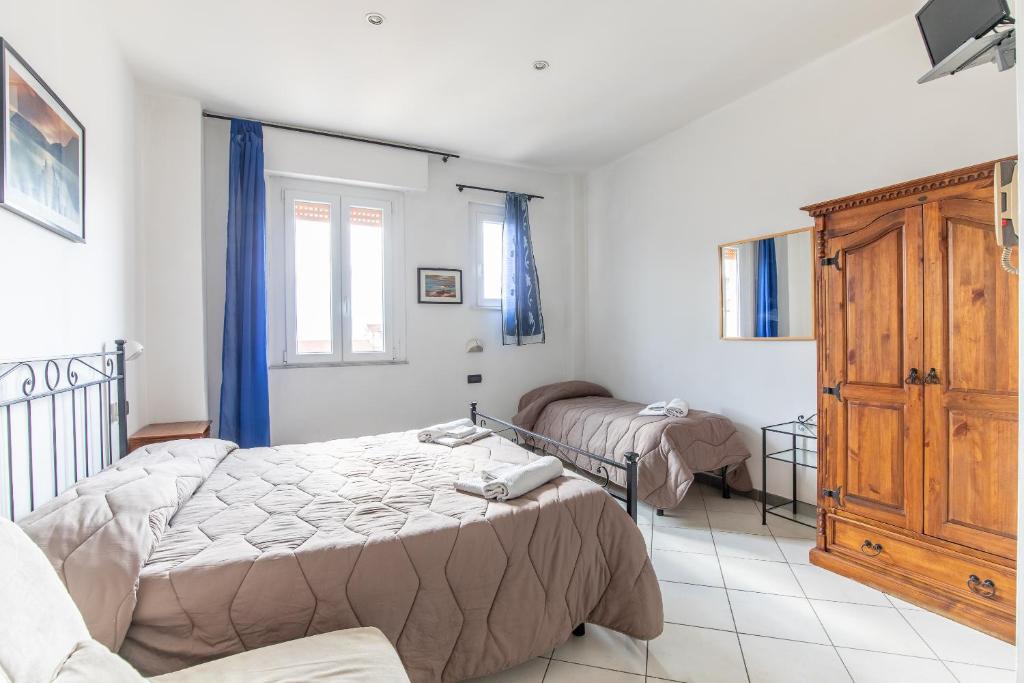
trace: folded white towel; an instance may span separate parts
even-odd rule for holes
[[[665,406],[665,414],[671,417],[685,417],[689,411],[689,406],[687,402],[679,398],[674,398]]]
[[[484,488],[485,482],[479,476],[472,474],[462,474],[453,486],[458,491],[486,498]]]
[[[420,442],[433,442],[440,438],[447,436],[448,432],[459,429],[463,427],[474,427],[472,421],[468,418],[461,419],[430,426],[418,432],[417,437]]]
[[[444,436],[450,438],[461,439],[475,433],[477,428],[474,425],[470,424],[461,426],[460,427],[448,430]]]
[[[684,417],[689,413],[689,406],[687,402],[678,398],[673,398],[670,402],[661,401],[650,404],[643,409],[637,414],[640,416],[655,416]]]
[[[544,456],[530,463],[503,471],[500,477],[486,482],[483,489],[485,497],[494,499],[502,502],[516,498],[562,475],[563,471],[561,460],[552,456]]]
[[[473,427],[470,433],[461,438],[446,437],[434,438],[433,443],[453,448],[469,444],[486,437],[492,434],[492,430],[480,427]]]
[[[666,416],[666,402],[660,401],[648,405],[637,414],[641,416]]]
[[[522,466],[521,464],[508,463],[502,462],[495,462],[481,467],[480,476],[485,482],[494,480],[500,478],[505,474],[510,472]]]

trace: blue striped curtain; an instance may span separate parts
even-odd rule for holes
[[[224,316],[219,432],[221,438],[237,442],[242,447],[270,445],[270,430],[266,318],[265,263],[265,201],[264,158],[262,126],[256,122],[233,119],[231,123],[230,143],[226,273],[226,290]]]
[[[503,276],[502,299],[503,345],[522,345],[546,342],[538,278],[530,230],[528,196],[517,193],[507,193],[506,198],[503,237]]]
[[[755,337],[778,337],[778,291],[775,240],[770,238],[757,241],[757,273],[755,303],[756,307],[755,328]]]

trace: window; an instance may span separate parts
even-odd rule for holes
[[[470,204],[472,240],[475,250],[475,261],[476,301],[480,308],[501,308],[502,281],[504,209],[498,206],[478,204]]]
[[[394,361],[402,358],[404,322],[401,297],[392,294],[401,291],[402,264],[401,195],[397,193],[286,178],[272,178],[270,183],[271,209],[269,259],[271,342],[271,361],[283,365],[333,364]]]

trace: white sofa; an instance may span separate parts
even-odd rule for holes
[[[359,683],[410,683],[398,656],[386,637],[376,628],[358,628],[332,632],[249,651],[150,679],[143,678],[130,664],[93,639],[71,597],[41,550],[12,522],[0,518],[0,683],[82,683],[100,681],[107,683],[139,683],[147,680],[170,683],[275,683],[307,681],[339,681]]]

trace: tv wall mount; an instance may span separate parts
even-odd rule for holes
[[[990,63],[994,63],[1000,72],[1013,68],[1016,62],[1015,27],[1000,31],[996,30],[980,37],[970,39],[936,65],[919,79],[918,84],[929,82],[948,75],[953,75],[970,68]]]

